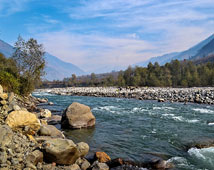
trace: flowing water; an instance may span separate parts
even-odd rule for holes
[[[103,151],[107,153],[113,158],[120,157],[140,162],[144,158],[145,154],[154,154],[162,157],[175,164],[177,169],[185,170],[214,169],[214,148],[197,149],[193,147],[188,147],[199,142],[214,139],[214,106],[191,104],[185,105],[181,103],[159,103],[155,101],[142,101],[133,99],[93,97],[67,96],[61,96],[44,93],[33,93],[37,97],[47,98],[56,105],[51,106],[42,106],[53,111],[53,114],[61,114],[63,110],[73,102],[78,102],[90,106],[96,118],[96,127],[91,129],[85,129],[69,131],[65,131],[66,136],[76,142],[83,141],[89,144],[91,152],[96,151]]]

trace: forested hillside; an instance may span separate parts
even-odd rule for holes
[[[213,61],[214,56],[208,56],[208,57],[200,60],[190,61],[186,60],[182,61],[175,60],[170,63],[166,63],[164,66],[160,66],[157,62],[155,64],[149,63],[147,67],[129,67],[124,71],[116,72],[105,74],[101,74],[97,75],[93,73],[89,76],[85,76],[77,77],[73,74],[71,78],[67,78],[62,81],[47,82],[43,82],[42,87],[57,87],[80,86],[138,86],[161,87],[183,87],[206,86],[214,86],[214,62],[207,62],[209,61]]]

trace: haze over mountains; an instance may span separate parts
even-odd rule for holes
[[[143,62],[138,63],[135,65],[142,66],[147,66],[149,62],[153,63],[157,62],[161,65],[163,65],[166,63],[171,61],[172,60],[177,60],[175,59],[182,60],[186,59],[190,60],[194,60],[199,59],[203,57],[207,56],[211,54],[214,54],[214,34],[211,35],[211,36],[206,39],[202,41],[196,45],[190,48],[189,49],[182,52],[177,52],[171,53],[156,57],[150,58],[150,59]]]
[[[209,37],[196,45],[182,52],[177,52],[171,53],[156,57],[150,58],[149,60],[139,63],[135,65],[146,67],[150,61],[152,63],[158,62],[160,65],[164,65],[166,63],[176,59],[181,60],[187,59],[190,60],[201,60],[197,62],[194,63],[199,63],[207,61],[213,61],[214,49],[214,34]],[[46,70],[46,75],[43,79],[52,80],[62,80],[62,79],[67,77],[71,77],[72,74],[76,74],[78,76],[87,74],[77,66],[71,63],[65,62],[54,56],[46,52],[45,55],[46,65],[45,72]],[[13,47],[7,43],[1,40],[0,41],[0,53],[3,53],[6,57],[10,57],[14,51]],[[212,57],[208,55],[213,54]],[[203,58],[206,57],[209,56],[208,58]],[[111,71],[110,69],[109,72]]]
[[[66,77],[71,77],[72,74],[76,74],[77,76],[85,74],[85,72],[75,65],[71,63],[65,62],[54,56],[46,52],[45,55],[46,66],[45,70],[46,74],[44,78],[44,79],[51,80],[61,80]],[[5,42],[1,40],[0,41],[0,53],[3,53],[6,57],[10,57],[13,54],[14,50],[12,46]]]

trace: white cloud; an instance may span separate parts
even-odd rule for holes
[[[17,12],[21,11],[25,9],[25,4],[29,2],[30,1],[32,0],[0,0],[0,16],[7,16]]]

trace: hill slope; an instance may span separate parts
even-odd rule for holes
[[[70,77],[73,74],[79,75],[83,75],[84,73],[85,72],[73,64],[71,63],[65,62],[54,56],[46,52],[44,57],[46,62],[46,69],[45,67],[46,74],[44,78],[44,79],[51,80],[61,80],[66,77]],[[14,51],[13,47],[7,43],[1,40],[0,41],[0,53],[3,53],[6,57],[10,57]]]
[[[172,53],[157,57],[154,57],[146,61],[138,63],[137,65],[142,66],[148,66],[146,65],[150,62],[154,63],[157,62],[161,65],[163,65],[166,63],[176,59],[181,60],[187,59],[194,60],[196,57],[199,58],[206,56],[207,56],[212,53],[214,53],[214,34],[212,35],[206,39],[202,41],[196,45],[190,48],[189,49],[182,52],[178,52]]]

